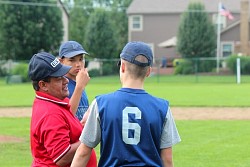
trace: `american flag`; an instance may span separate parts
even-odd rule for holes
[[[226,9],[223,5],[221,5],[220,10],[220,14],[228,18],[228,19],[233,20],[234,18],[230,11]]]

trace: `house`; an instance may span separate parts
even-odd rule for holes
[[[176,36],[178,31],[178,27],[180,23],[180,17],[183,12],[186,11],[190,2],[194,2],[194,0],[133,0],[127,10],[129,28],[128,35],[129,41],[141,40],[149,44],[154,52],[155,58],[155,63],[159,63],[162,58],[172,59],[180,56],[177,52],[174,46],[176,42]],[[233,53],[238,53],[249,54],[249,21],[248,16],[249,10],[248,6],[249,0],[200,0],[204,5],[213,23],[217,26],[218,10],[219,3],[221,2],[225,8],[229,10],[235,19],[231,20],[224,16],[220,15],[221,21],[221,30],[219,31],[220,35],[218,54],[219,57],[225,57]]]

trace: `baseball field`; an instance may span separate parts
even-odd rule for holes
[[[182,141],[174,147],[174,157],[175,167],[248,167],[250,164],[249,149],[250,134],[249,136],[250,122],[250,95],[248,90],[250,90],[250,77],[246,75],[243,79],[241,84],[236,84],[234,76],[222,76],[218,77],[212,76],[201,77],[197,78],[193,76],[185,77],[179,77],[167,76],[159,78],[155,77],[148,78],[145,84],[145,89],[152,94],[169,100],[172,110]],[[29,126],[32,102],[34,97],[34,93],[31,83],[7,85],[4,80],[0,80],[0,143],[0,166],[5,167],[11,166],[22,167],[30,166],[31,160],[29,141]],[[119,76],[112,77],[92,78],[87,88],[89,98],[90,102],[96,95],[113,91],[120,87]],[[99,154],[99,148],[96,148],[97,153]]]

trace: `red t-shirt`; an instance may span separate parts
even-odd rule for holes
[[[31,150],[33,158],[32,167],[39,167],[43,166],[58,167],[55,162],[56,162],[70,150],[72,144],[78,141],[82,130],[82,126],[78,119],[72,114],[70,110],[69,99],[67,98],[61,100],[47,94],[37,91],[35,100],[34,100],[32,113],[30,135]],[[88,165],[90,167],[98,166],[97,165],[96,155],[93,149]],[[68,167],[71,165],[69,163]]]

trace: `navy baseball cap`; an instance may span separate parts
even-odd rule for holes
[[[49,53],[45,52],[39,52],[41,53],[34,54],[30,60],[29,65],[29,69],[28,74],[31,80],[35,81],[39,81],[45,78],[50,77],[59,77],[63,76],[68,73],[68,72],[71,68],[71,66],[67,66],[60,63],[60,62],[56,57]]]
[[[61,45],[59,49],[59,57],[62,58],[64,57],[69,58],[73,57],[80,54],[88,54],[84,49],[82,46],[82,45],[75,41],[68,41],[62,44]]]
[[[121,58],[129,62],[137,65],[142,67],[151,66],[153,61],[153,56],[151,48],[145,43],[143,42],[138,41],[134,41],[126,44],[122,51],[120,55]],[[138,55],[142,55],[146,57],[148,60],[148,62],[146,63],[140,62],[136,60],[136,58]]]

